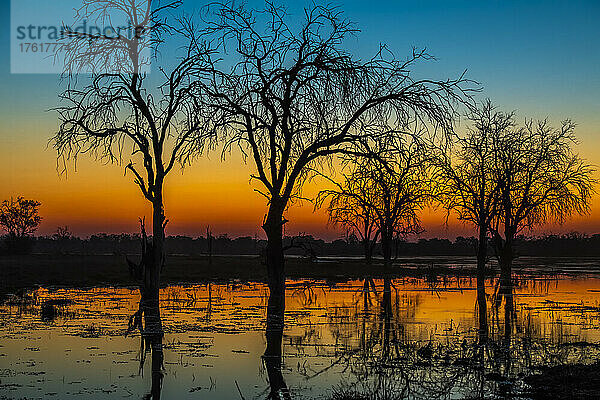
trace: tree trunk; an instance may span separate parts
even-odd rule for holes
[[[485,272],[487,253],[487,232],[485,227],[481,226],[479,228],[479,235],[477,257],[477,302],[479,314],[479,335],[481,343],[486,343],[488,335],[487,312],[487,307],[485,285]]]
[[[162,334],[162,326],[160,316],[160,304],[159,300],[160,276],[165,257],[164,252],[164,242],[165,238],[164,229],[164,213],[162,195],[162,191],[156,190],[154,202],[153,200],[152,241],[151,254],[148,254],[144,263],[144,280],[142,300],[142,304],[145,322],[145,330],[147,335]]]
[[[291,399],[290,394],[281,371],[282,359],[282,344],[285,308],[285,275],[283,245],[283,211],[285,207],[279,199],[272,199],[268,214],[263,227],[267,237],[266,259],[269,291],[269,296],[267,309],[266,336],[267,345],[263,358],[267,371],[271,392],[269,398],[278,399]]]
[[[479,235],[477,255],[477,276],[485,276],[485,272],[487,253],[487,231],[485,227],[479,226]]]
[[[392,253],[392,239],[391,234],[386,233],[382,233],[381,239],[382,251],[384,260],[384,264],[387,268],[391,265]]]
[[[507,236],[503,246],[500,253],[500,266],[501,270],[500,281],[500,290],[502,294],[507,294],[512,287],[512,264],[514,256],[513,253],[513,247],[512,238],[509,236]]]
[[[281,356],[281,340],[271,340],[271,337],[276,338],[282,335],[284,324],[285,300],[285,276],[283,246],[283,213],[284,207],[278,200],[272,200],[263,228],[267,236],[266,258],[269,292],[269,297],[267,309],[267,348],[265,352],[265,356]]]
[[[367,238],[366,237],[363,241],[364,253],[366,262],[369,266],[372,262],[372,251],[371,242],[372,241]]]

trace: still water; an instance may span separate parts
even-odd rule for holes
[[[528,390],[521,378],[539,371],[539,367],[575,363],[590,363],[598,360],[600,337],[600,278],[555,276],[546,278],[519,278],[515,281],[512,312],[492,279],[486,282],[487,312],[479,313],[475,278],[439,278],[433,281],[411,278],[338,282],[312,281],[288,281],[281,375],[293,399],[392,398],[501,398],[522,396]],[[165,333],[163,338],[162,381],[153,388],[150,356],[146,356],[139,332],[126,335],[129,317],[138,309],[139,291],[132,288],[96,288],[85,290],[44,288],[14,296],[0,306],[0,398],[51,398],[68,399],[143,398],[152,392],[164,399],[266,399],[271,393],[269,378],[262,356],[265,350],[265,325],[268,288],[262,283],[237,283],[171,286],[161,290],[161,315]],[[481,318],[488,324],[487,340],[482,342]]]

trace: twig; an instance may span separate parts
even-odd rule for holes
[[[242,393],[238,384],[237,380],[234,381],[237,388],[239,394],[242,400],[246,400]]]

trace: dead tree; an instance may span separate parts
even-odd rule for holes
[[[501,278],[504,287],[509,288],[513,261],[515,257],[514,241],[517,236],[537,226],[552,222],[562,223],[574,214],[589,214],[592,196],[595,192],[596,179],[592,176],[596,170],[575,152],[576,138],[574,133],[576,124],[569,120],[562,121],[560,128],[553,128],[546,120],[536,121],[528,120],[523,127],[512,130],[496,148],[496,165],[500,194],[500,209],[491,226],[494,237],[494,244],[501,267]]]
[[[344,185],[333,182],[337,189],[320,191],[316,204],[321,206],[326,199],[330,200],[327,209],[330,219],[351,226],[366,228],[360,237],[366,238],[365,245],[369,244],[369,230],[367,224],[372,221],[375,232],[374,240],[380,237],[382,253],[386,265],[390,265],[392,257],[392,245],[395,238],[403,238],[410,234],[422,232],[418,213],[430,198],[431,181],[429,176],[430,164],[430,152],[424,141],[417,136],[407,134],[402,137],[385,138],[374,146],[371,146],[372,156],[359,158],[354,157],[346,160],[346,164],[350,166],[351,173],[344,175]]]
[[[160,273],[165,257],[164,243],[166,222],[163,197],[165,179],[175,166],[190,163],[210,141],[212,134],[208,115],[203,106],[202,75],[205,71],[210,50],[197,40],[194,24],[188,19],[176,18],[173,24],[169,23],[168,12],[178,7],[182,1],[172,1],[156,8],[151,1],[99,0],[84,0],[76,16],[75,27],[80,20],[111,26],[113,18],[127,19],[134,26],[132,37],[124,34],[110,35],[80,32],[67,28],[64,41],[66,89],[59,96],[61,104],[57,109],[60,125],[51,142],[58,154],[59,164],[65,169],[67,160],[76,161],[80,154],[90,154],[105,162],[126,163],[125,171],[131,173],[144,198],[152,204],[152,257],[144,259],[143,277],[146,297],[142,299],[145,314],[157,312]],[[156,47],[170,36],[176,36],[186,43],[176,57],[167,61],[162,59]],[[157,65],[155,77],[150,81],[145,71],[152,58]],[[79,71],[90,72],[89,76],[80,75]],[[114,26],[112,32],[120,32]]]
[[[486,100],[478,109],[471,112],[468,116],[470,124],[466,135],[457,137],[453,147],[442,149],[435,165],[434,179],[437,199],[447,211],[456,213],[458,219],[475,227],[478,231],[477,268],[479,285],[484,285],[488,242],[492,222],[499,212],[500,200],[500,187],[497,166],[498,149],[515,126],[514,114],[497,111],[490,101]],[[485,297],[479,300],[485,309]]]
[[[392,245],[395,238],[403,238],[410,234],[422,233],[423,229],[420,224],[419,213],[430,198],[431,181],[429,174],[430,152],[426,145],[420,140],[409,135],[393,140],[386,140],[384,150],[378,152],[378,157],[366,159],[361,167],[362,173],[371,179],[373,191],[371,209],[375,215],[381,238],[381,244],[384,263],[389,266],[392,258]]]
[[[327,202],[326,211],[328,215],[329,223],[342,227],[348,232],[352,232],[358,236],[362,244],[366,263],[371,264],[373,252],[381,231],[377,227],[376,216],[371,207],[374,201],[370,198],[375,194],[371,191],[372,182],[368,176],[361,174],[359,170],[355,170],[343,175],[342,184],[331,179],[334,189],[320,191],[316,199],[315,208],[320,208]]]
[[[229,51],[224,62],[215,62],[214,82],[211,94],[215,101],[215,107],[222,116],[221,124],[227,136],[226,150],[236,145],[252,164],[251,178],[259,185],[255,190],[266,197],[268,208],[262,227],[267,236],[267,266],[270,295],[269,309],[273,316],[283,315],[285,287],[284,257],[282,240],[285,210],[295,201],[302,198],[303,183],[316,171],[329,164],[333,155],[346,154],[362,155],[367,152],[366,143],[370,138],[392,133],[400,135],[413,120],[426,121],[443,132],[449,130],[456,113],[456,107],[468,97],[468,83],[463,76],[449,80],[415,79],[411,73],[418,63],[432,58],[424,51],[415,51],[406,59],[398,61],[385,46],[367,62],[360,60],[344,47],[345,41],[357,31],[339,9],[329,6],[313,5],[305,9],[303,15],[291,18],[284,9],[269,2],[261,12],[252,12],[232,1],[210,6],[207,34]]]

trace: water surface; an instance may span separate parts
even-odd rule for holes
[[[506,299],[499,295],[496,281],[486,281],[488,338],[482,341],[475,278],[439,278],[432,281],[410,278],[389,280],[389,293],[382,279],[340,282],[288,281],[281,372],[292,398],[340,398],[344,395],[368,394],[375,398],[492,398],[519,397],[528,390],[521,378],[539,371],[539,367],[572,363],[591,363],[598,359],[600,336],[600,278],[556,276],[545,278],[520,278],[515,281],[513,311],[506,312]],[[126,335],[129,317],[138,309],[139,292],[132,288],[97,288],[86,290],[44,288],[12,297],[0,307],[0,398],[142,398],[152,391],[151,362],[140,363],[145,354],[139,332]],[[264,283],[233,283],[167,287],[161,291],[164,357],[160,393],[163,399],[266,399],[270,392],[268,375],[262,358],[266,344],[264,332],[268,291]]]

